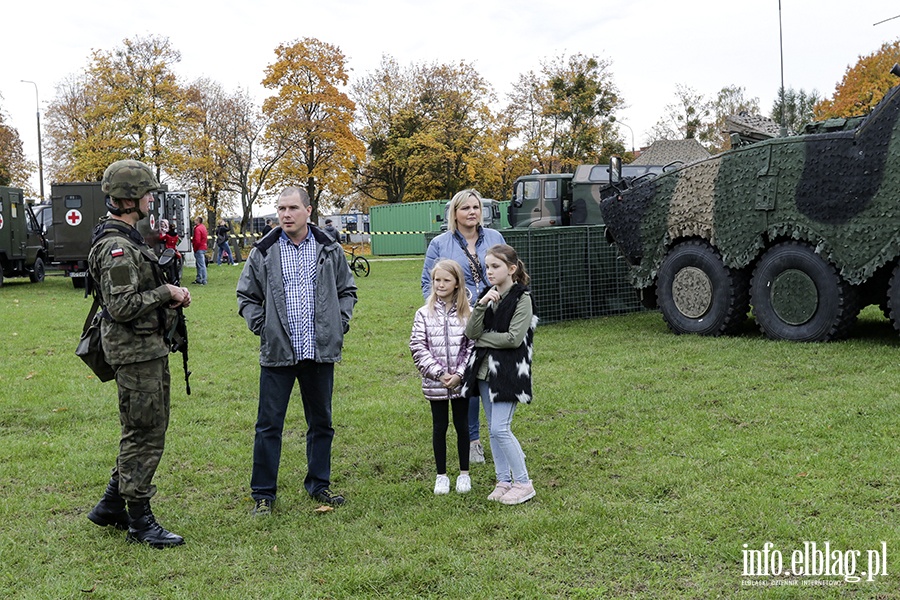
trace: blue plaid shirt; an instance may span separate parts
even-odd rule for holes
[[[290,337],[296,360],[315,359],[315,299],[317,275],[316,267],[317,253],[317,245],[310,229],[307,237],[296,245],[289,239],[286,233],[282,232],[279,241],[281,256],[282,273],[287,309],[287,317],[290,330]]]

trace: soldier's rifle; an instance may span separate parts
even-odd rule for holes
[[[183,368],[185,376],[186,394],[190,396],[191,392],[189,379],[191,372],[188,366],[188,333],[183,308],[179,306],[176,310],[176,319],[171,330],[167,332],[166,339],[171,352],[181,352],[183,359]],[[166,248],[160,256],[158,264],[161,268],[168,283],[176,286],[180,286],[181,259],[172,248]]]

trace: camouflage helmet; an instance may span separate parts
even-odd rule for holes
[[[121,160],[113,163],[107,167],[102,178],[101,187],[102,192],[115,199],[126,199],[139,200],[148,192],[158,189],[159,185],[150,167],[142,162],[134,160]]]

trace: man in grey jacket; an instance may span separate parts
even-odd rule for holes
[[[344,498],[330,491],[332,428],[332,401],[334,364],[340,360],[343,341],[357,299],[355,283],[340,245],[308,221],[312,211],[309,196],[303,188],[289,187],[281,193],[276,207],[280,224],[255,244],[247,260],[237,287],[239,314],[244,317],[250,330],[260,337],[260,391],[251,480],[252,496],[256,502],[253,515],[270,515],[275,503],[284,421],[294,382],[298,380],[308,429],[306,437],[307,471],[304,487],[312,498],[333,506],[344,504]]]

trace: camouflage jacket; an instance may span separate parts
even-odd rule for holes
[[[93,244],[88,258],[89,272],[97,287],[104,318],[101,328],[103,346],[107,361],[113,365],[137,363],[165,356],[170,352],[163,333],[170,329],[175,320],[175,311],[166,307],[172,298],[162,279],[156,256],[146,244],[138,244],[137,240],[115,231],[103,236]]]

